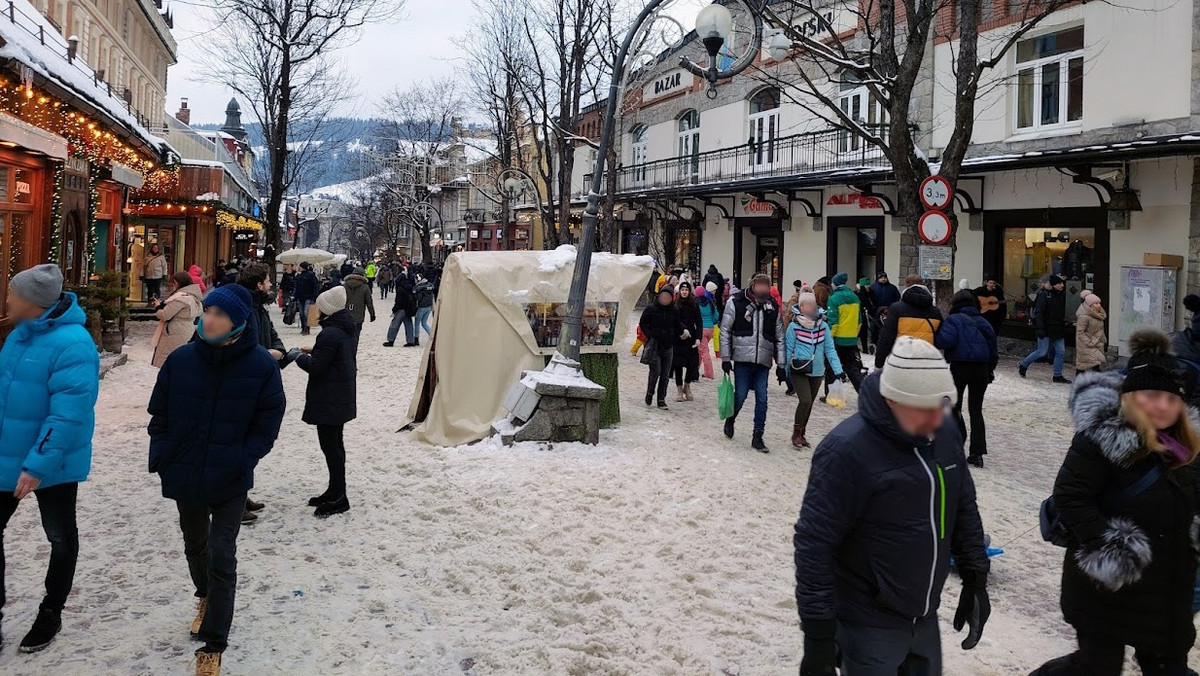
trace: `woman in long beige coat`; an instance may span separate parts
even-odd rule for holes
[[[195,320],[203,311],[202,300],[204,295],[199,285],[193,283],[189,273],[180,271],[172,279],[172,293],[157,312],[159,323],[152,340],[153,358],[152,362],[155,367],[161,367],[171,352],[190,341],[195,329]]]
[[[1100,297],[1089,293],[1076,311],[1076,369],[1080,372],[1098,369],[1107,365],[1106,345],[1107,341],[1104,324],[1107,318],[1106,312],[1102,306]]]

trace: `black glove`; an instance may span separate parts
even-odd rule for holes
[[[281,366],[285,366],[295,361],[301,353],[300,347],[293,347],[285,354],[283,360],[281,360]]]
[[[731,361],[722,361],[722,369],[725,374],[730,374],[733,370],[733,365]]]
[[[836,676],[837,656],[837,648],[835,640],[836,624],[835,620],[810,620],[801,622],[804,635],[803,654],[799,670],[800,676]]]
[[[843,373],[838,376],[838,378],[842,383],[846,383],[849,379],[847,373]]]
[[[787,371],[784,367],[780,366],[776,368],[776,375],[778,380],[780,384],[786,383],[788,379],[788,375]]]
[[[986,580],[979,582],[974,575],[963,573],[963,580],[964,585],[960,596],[960,600],[954,616],[953,625],[956,632],[961,631],[965,625],[969,627],[968,634],[961,644],[962,649],[967,650],[973,649],[979,642],[985,625],[990,615],[990,601],[986,587]]]

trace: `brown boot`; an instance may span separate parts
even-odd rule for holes
[[[791,440],[792,445],[797,448],[807,447],[807,443],[804,436],[805,432],[805,426],[801,425],[794,425]]]
[[[684,387],[677,387],[677,393],[676,402],[683,402],[687,400],[684,393]]]
[[[195,676],[220,676],[221,658],[221,653],[213,652],[206,652],[202,649],[197,651],[195,654],[196,665]]]
[[[191,624],[190,633],[194,636],[199,634],[201,626],[205,616],[207,608],[207,598],[205,597],[199,599],[195,618]]]
[[[687,401],[693,401],[694,399],[690,387],[690,383],[686,383],[684,387],[684,396]]]

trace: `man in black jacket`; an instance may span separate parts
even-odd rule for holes
[[[406,338],[405,348],[415,346],[414,329],[413,321],[417,310],[417,300],[411,279],[406,274],[402,274],[395,279],[395,300],[392,310],[393,314],[384,347],[393,347],[401,325],[403,325]]]
[[[1047,355],[1053,349],[1053,382],[1067,384],[1071,382],[1063,376],[1063,366],[1065,353],[1066,309],[1065,284],[1063,278],[1052,274],[1048,279],[1049,287],[1038,294],[1034,309],[1034,321],[1037,343],[1035,348],[1019,365],[1019,375],[1024,378],[1030,365]]]
[[[817,448],[795,533],[796,599],[805,639],[800,676],[834,676],[839,652],[843,676],[918,673],[939,676],[942,672],[937,610],[953,554],[964,589],[954,617],[954,628],[971,627],[962,649],[976,646],[991,610],[985,585],[989,568],[982,525],[960,435],[954,424],[945,424],[947,407],[957,394],[949,368],[936,348],[923,340],[900,337],[883,369],[866,378],[859,393],[859,411],[834,429]]]
[[[308,319],[309,308],[315,301],[320,292],[320,281],[312,270],[310,264],[306,262],[301,262],[301,271],[295,280],[295,288],[294,297],[296,301],[302,329],[301,335],[310,335],[310,330]]]
[[[876,348],[875,361],[876,368],[882,368],[898,337],[907,336],[923,340],[933,345],[937,330],[943,318],[941,312],[934,304],[932,294],[919,275],[909,274],[905,281],[906,287],[901,295],[901,300],[889,305],[887,316],[882,323]]]

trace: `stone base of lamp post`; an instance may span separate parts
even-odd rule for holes
[[[510,412],[508,417],[493,423],[493,434],[499,435],[505,445],[526,441],[599,443],[600,404],[605,394],[605,388],[583,376],[579,363],[556,353],[543,371],[526,371],[504,399],[504,408]]]

